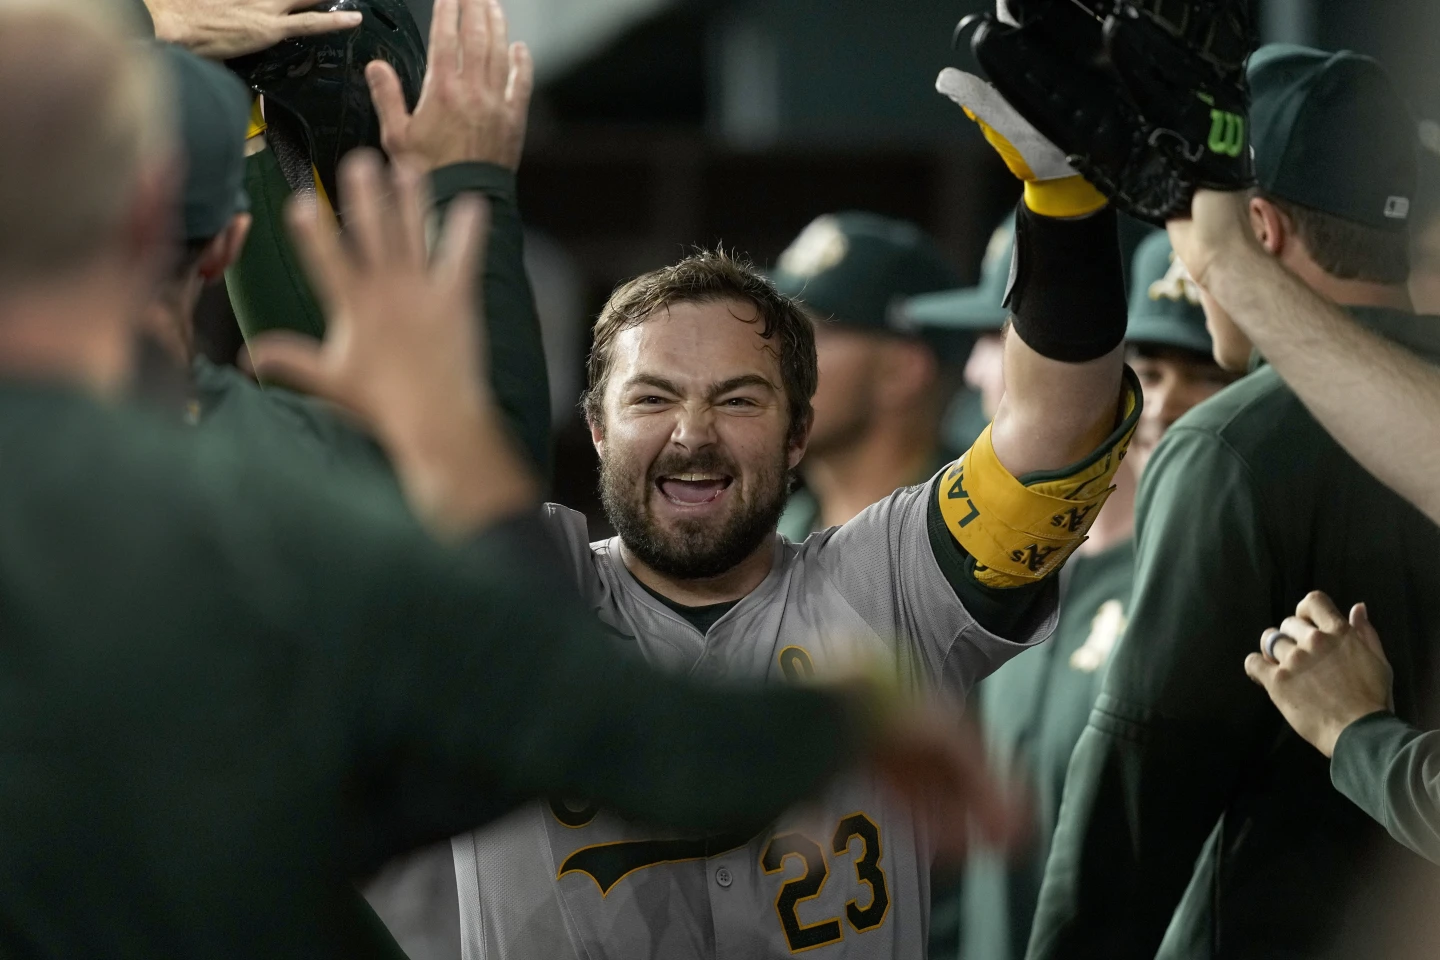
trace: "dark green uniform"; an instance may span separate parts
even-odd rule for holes
[[[1134,560],[1133,542],[1127,540],[1098,554],[1072,556],[1060,576],[1061,607],[1053,640],[1007,663],[979,686],[980,713],[989,755],[999,768],[1017,776],[1027,785],[1036,814],[1030,844],[1018,857],[980,851],[972,856],[963,878],[960,957],[987,960],[1018,960],[1023,957],[1071,755],[1098,694],[1110,655],[1126,627]]]
[[[1274,372],[1265,367],[1189,413],[1166,436],[1147,469],[1140,495],[1135,599],[1130,624],[1094,713],[1076,750],[1034,929],[1030,957],[1178,958],[1316,956],[1336,937],[1352,895],[1364,887],[1370,855],[1393,844],[1375,823],[1330,786],[1325,759],[1291,731],[1241,666],[1263,630],[1280,622],[1309,590],[1322,589],[1343,605],[1366,600],[1395,670],[1398,714],[1415,721],[1434,700],[1433,667],[1440,631],[1429,607],[1440,586],[1440,530],[1362,469],[1326,434]],[[1440,359],[1440,319],[1356,309],[1359,321],[1431,358]]]
[[[1440,733],[1419,731],[1389,713],[1378,713],[1351,724],[1337,741],[1331,765],[1331,779],[1337,789],[1388,830],[1391,836],[1434,863],[1440,864]]]
[[[567,586],[537,529],[517,521],[454,553],[435,546],[411,521],[376,504],[361,480],[277,461],[218,432],[196,434],[108,408],[67,388],[0,384],[1,579],[6,584],[0,623],[0,956],[341,957],[366,952],[375,933],[348,882],[401,851],[476,826],[527,794],[554,791],[605,798],[627,814],[699,829],[757,827],[853,757],[856,734],[836,701],[805,691],[719,692],[656,675],[617,656]]]

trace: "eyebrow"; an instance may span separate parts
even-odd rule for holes
[[[710,386],[707,391],[707,398],[712,399],[745,387],[757,387],[776,391],[776,386],[769,379],[757,374],[747,374],[734,377]],[[681,388],[672,381],[657,375],[641,373],[631,377],[627,382],[627,386],[649,386],[677,396],[683,395]]]

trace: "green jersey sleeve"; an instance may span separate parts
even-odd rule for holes
[[[1249,681],[1239,666],[1277,607],[1275,554],[1266,538],[1262,507],[1243,461],[1210,430],[1173,427],[1146,469],[1137,506],[1137,563],[1130,623],[1109,668],[1102,692],[1073,754],[1027,955],[1033,959],[1096,957],[1108,960],[1152,960],[1195,869],[1197,857],[1216,824],[1244,764],[1266,737],[1277,737],[1278,717],[1263,692]]]
[[[1331,764],[1331,777],[1336,788],[1382,826],[1399,842],[1432,862],[1440,864],[1440,732],[1421,732],[1390,713],[1376,713],[1352,723],[1338,738]]]

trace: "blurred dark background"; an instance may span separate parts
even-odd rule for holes
[[[591,320],[618,281],[676,259],[696,245],[725,244],[765,267],[816,214],[857,207],[916,221],[933,234],[967,280],[975,277],[989,234],[1018,194],[1014,183],[958,109],[932,90],[941,67],[975,68],[967,49],[952,50],[951,31],[963,15],[994,7],[988,0],[563,0],[507,0],[513,37],[530,43],[537,63],[538,87],[521,183],[521,206],[530,229],[531,270],[546,330],[557,431],[557,498],[577,506],[593,507],[593,467],[586,433],[574,414]],[[1440,118],[1440,77],[1433,51],[1440,34],[1440,3],[1435,0],[1259,0],[1266,38],[1369,52],[1390,67],[1419,118]],[[409,0],[422,29],[427,29],[431,0]],[[239,346],[221,339],[211,349],[228,360]],[[1440,150],[1440,125],[1421,130]]]

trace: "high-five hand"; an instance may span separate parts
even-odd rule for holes
[[[488,209],[481,197],[461,197],[452,207],[433,264],[427,253],[423,178],[415,171],[396,168],[387,176],[376,153],[361,150],[343,160],[340,171],[348,243],[311,203],[295,202],[290,219],[299,252],[327,313],[327,334],[323,342],[291,333],[267,334],[250,346],[257,372],[343,406],[368,425],[389,454],[413,508],[441,534],[464,534],[531,503],[534,483],[513,453],[481,372],[483,360],[474,264],[483,257]]]
[[[519,166],[525,139],[529,104],[533,88],[533,61],[524,43],[509,44],[507,20],[498,0],[436,0],[433,10],[428,67],[415,113],[409,113],[395,69],[382,60],[369,64],[366,74],[382,127],[382,144],[393,162],[423,173],[461,162],[489,162],[514,170]]]
[[[316,6],[315,0],[144,0],[154,22],[157,38],[183,46],[199,55],[213,59],[226,59],[263,50],[289,38],[353,29],[361,25],[362,13],[353,10],[334,12],[307,10]]]

